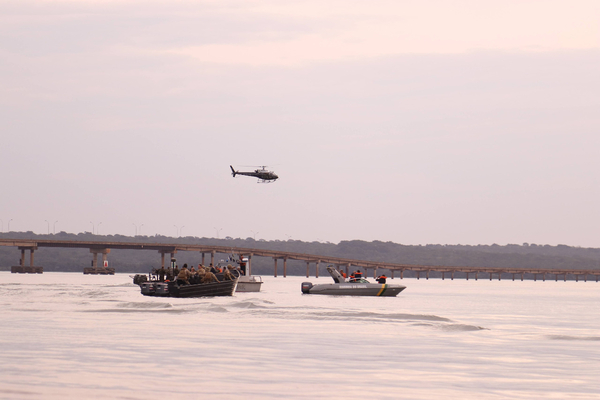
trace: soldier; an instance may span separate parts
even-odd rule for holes
[[[159,274],[159,280],[160,282],[164,282],[166,270],[165,272],[164,264],[159,270],[158,272]]]
[[[187,264],[184,264],[183,268],[182,269],[179,273],[177,277],[177,283],[181,285],[182,284],[189,284],[190,273],[187,268]]]
[[[223,279],[226,280],[233,280],[235,279],[230,271],[234,268],[230,265],[228,265],[227,268],[224,269]]]
[[[202,283],[220,282],[217,278],[214,273],[209,270],[207,270],[202,279]]]

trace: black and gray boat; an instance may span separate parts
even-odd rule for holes
[[[407,287],[400,285],[383,283],[371,283],[367,280],[363,278],[351,281],[347,281],[333,266],[328,266],[327,270],[332,277],[335,283],[331,284],[320,284],[314,285],[309,282],[302,283],[302,293],[307,294],[343,295],[358,296],[396,296]]]
[[[237,278],[233,280],[226,280],[218,282],[179,285],[177,282],[168,282],[148,281],[140,283],[141,293],[146,296],[169,297],[201,297],[224,296],[232,296],[235,291],[238,282]]]
[[[133,277],[133,283],[139,285],[141,289],[141,293],[146,296],[165,297],[179,297],[183,298],[200,297],[227,296],[232,296],[236,289],[239,279],[239,272],[235,271],[231,274],[219,273],[215,275],[216,282],[201,283],[201,277],[195,274],[189,278],[189,283],[185,284],[173,277],[170,271],[176,269],[176,262],[175,258],[171,258],[171,266],[166,275],[161,275],[159,270],[154,269],[148,274],[137,274]]]
[[[224,296],[232,296],[236,289],[239,279],[237,276],[232,280],[225,279],[223,274],[216,275],[219,282],[201,283],[199,278],[190,279],[191,284],[183,284],[177,280],[169,281],[161,281],[156,271],[147,275],[143,274],[138,274],[132,277],[133,283],[140,286],[142,294],[147,296],[166,297],[201,297]]]

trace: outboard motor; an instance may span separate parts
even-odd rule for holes
[[[141,293],[144,295],[154,295],[155,291],[155,284],[152,282],[145,282],[140,285],[141,289]]]
[[[133,279],[133,283],[139,285],[140,285],[143,283],[148,281],[148,277],[146,275],[142,274],[136,274]]]
[[[309,282],[303,282],[301,287],[302,293],[307,294],[311,293],[310,292],[310,290],[313,286],[313,284]]]
[[[167,296],[169,295],[168,284],[166,283],[160,282],[162,283],[156,283],[155,286],[155,295],[160,296]]]

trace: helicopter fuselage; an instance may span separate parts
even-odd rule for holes
[[[268,171],[264,169],[258,169],[252,172],[245,172],[235,171],[231,165],[230,167],[232,171],[232,176],[234,177],[237,175],[239,175],[255,177],[264,182],[274,181],[280,177],[271,171]]]

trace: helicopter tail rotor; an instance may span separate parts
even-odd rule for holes
[[[232,176],[234,177],[236,176],[236,172],[230,164],[230,167],[232,171]]]

